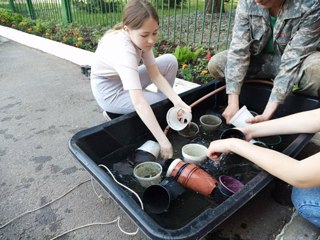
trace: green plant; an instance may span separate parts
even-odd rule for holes
[[[180,69],[179,67],[178,73],[182,79],[186,80],[187,81],[191,81],[191,83],[194,79],[194,77],[192,73],[192,69],[186,64],[184,64]]]
[[[10,10],[0,9],[0,24],[6,26],[18,29],[25,32],[43,37],[87,50],[91,51],[95,51],[99,40],[106,30],[106,28],[100,27],[90,27],[82,26],[78,24],[66,24],[56,23],[53,21],[44,21],[39,19],[35,20],[30,18],[24,17],[19,14],[8,11]]]
[[[108,27],[95,26],[97,27],[90,27],[78,24],[63,24],[52,21],[34,20],[24,17],[19,14],[10,12],[9,10],[1,9],[0,7],[0,25],[6,26],[53,40],[90,51],[95,51],[96,48],[100,39],[106,31]],[[188,81],[195,82],[200,84],[210,82],[212,79],[207,69],[208,62],[211,57],[211,53],[212,49],[207,49],[200,47],[195,48],[188,46],[184,43],[179,43],[163,39],[157,42],[154,47],[155,56],[167,53],[172,53],[176,56],[179,63],[178,77]]]
[[[207,69],[208,63],[211,57],[210,49],[205,49],[201,47],[194,49],[190,47],[186,46],[183,47],[177,46],[174,53],[181,67],[179,68],[178,72],[178,76],[188,81],[199,83],[199,84],[206,83],[212,80],[212,78]]]
[[[198,50],[192,51],[192,49],[190,47],[186,46],[183,47],[177,46],[173,54],[177,59],[180,64],[189,63],[191,63],[195,61],[198,56],[203,50],[202,48],[196,49]]]
[[[20,14],[14,13],[8,10],[0,9],[0,24],[5,26],[9,26],[9,28],[12,24],[17,25],[23,18]]]

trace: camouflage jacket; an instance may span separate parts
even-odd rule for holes
[[[298,74],[299,68],[304,59],[313,52],[315,52],[319,46],[320,30],[320,5],[319,0],[286,0],[279,14],[274,30],[273,41],[275,53],[281,55],[281,62],[278,75],[274,78],[274,86],[269,101],[283,103],[286,97],[291,91]],[[269,11],[261,7],[252,0],[239,0],[236,12],[235,23],[233,30],[233,35],[228,54],[228,58],[225,75],[227,86],[227,94],[235,93],[240,94],[241,87],[250,63],[250,54],[257,55],[263,50],[272,34],[269,18]]]

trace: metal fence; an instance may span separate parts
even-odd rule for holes
[[[237,0],[150,0],[157,10],[160,17],[161,25],[160,39],[166,39],[170,41],[196,46],[200,45],[213,48],[218,51],[228,48],[231,35],[231,30],[233,25],[234,15]],[[28,16],[34,19],[39,19],[50,20],[58,22],[75,23],[87,26],[105,26],[110,28],[121,20],[122,10],[128,0],[9,0],[9,5],[12,11],[20,13],[25,16]]]

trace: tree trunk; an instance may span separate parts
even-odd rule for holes
[[[223,4],[222,6],[222,10],[223,14],[225,12],[224,5],[224,0],[212,0],[206,0],[205,5],[206,3],[206,13],[211,14],[211,13],[220,13],[221,4]],[[213,1],[214,1],[214,3],[213,12],[212,11],[212,7]]]

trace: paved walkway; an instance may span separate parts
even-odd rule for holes
[[[100,202],[89,180],[90,176],[68,151],[67,143],[71,136],[79,131],[99,124],[104,121],[101,112],[92,96],[88,78],[81,74],[79,65],[90,64],[92,53],[0,26],[0,113],[0,227],[20,214],[37,208],[61,196],[62,198],[45,207],[25,215],[0,229],[0,239],[50,239],[66,231],[82,225],[98,222],[108,222],[122,216],[121,225],[127,231],[135,231],[135,226],[117,205],[97,184],[93,184],[98,194],[103,196]],[[262,240],[279,239],[301,239],[312,240],[319,239],[320,231],[296,215],[292,215],[292,208],[278,204],[271,198],[270,185],[214,231],[208,234],[204,239],[258,239]],[[69,233],[65,239],[148,239],[141,231],[136,236],[128,236],[120,231],[116,223],[106,225],[92,226]],[[320,150],[320,138],[317,134],[299,157],[303,157]],[[178,80],[175,88],[177,92],[182,92],[195,86],[187,82]],[[76,187],[74,191],[66,194],[72,187]]]

